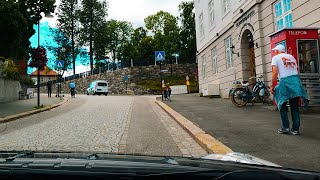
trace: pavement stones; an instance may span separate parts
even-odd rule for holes
[[[141,96],[137,97],[131,96],[94,96],[78,95],[76,98],[72,98],[67,102],[59,107],[51,110],[19,119],[15,121],[0,124],[0,151],[63,151],[74,152],[78,151],[85,152],[98,152],[111,153],[134,154],[197,157],[207,154],[184,130],[155,103],[155,96]]]

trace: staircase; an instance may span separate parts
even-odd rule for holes
[[[320,74],[316,73],[317,74],[302,74],[300,75],[301,81],[307,92],[310,98],[310,102],[309,106],[314,107],[319,107],[320,109]]]

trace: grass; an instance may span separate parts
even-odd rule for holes
[[[34,106],[35,109],[39,109],[44,108],[44,105],[43,104],[39,106]]]
[[[157,91],[160,90],[160,86],[161,80],[159,77],[158,79],[144,80],[141,81],[136,83],[138,85],[143,87],[148,88],[153,91]],[[169,86],[180,85],[186,85],[186,82],[185,77],[178,77],[172,76],[174,77],[164,77],[163,79],[165,80],[165,84],[169,83],[171,85]],[[190,86],[190,91],[193,91],[198,90],[198,86],[197,83],[199,83],[195,81],[194,77],[190,76],[192,77],[189,76]]]

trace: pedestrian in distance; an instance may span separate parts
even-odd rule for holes
[[[47,83],[48,97],[51,98],[52,88],[52,82],[50,79]]]
[[[274,95],[274,97],[277,107],[280,112],[280,115],[282,123],[281,127],[278,131],[278,133],[283,134],[289,134],[298,135],[300,126],[300,114],[299,110],[300,102],[300,97],[303,101],[303,105],[307,106],[309,102],[309,98],[306,92],[301,83],[300,78],[298,74],[298,65],[296,59],[291,55],[286,53],[285,47],[282,45],[278,45],[273,49],[275,55],[272,59],[272,85],[276,84],[278,78],[280,83],[275,87],[271,87],[271,90]],[[292,128],[290,129],[289,121],[288,116],[288,112],[287,101],[289,101],[292,119]]]
[[[69,87],[70,87],[71,97],[75,97],[75,84],[72,80],[72,82],[70,82]]]
[[[165,100],[167,100],[171,101],[171,97],[170,99],[171,93],[171,88],[168,82],[165,87]]]

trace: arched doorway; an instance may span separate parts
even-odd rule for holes
[[[255,59],[254,45],[253,36],[250,30],[248,30],[248,29],[244,31],[241,38],[241,55],[242,63],[243,79],[246,80],[253,76],[256,76],[256,72]],[[249,83],[251,83],[255,82],[255,80],[254,80]]]

